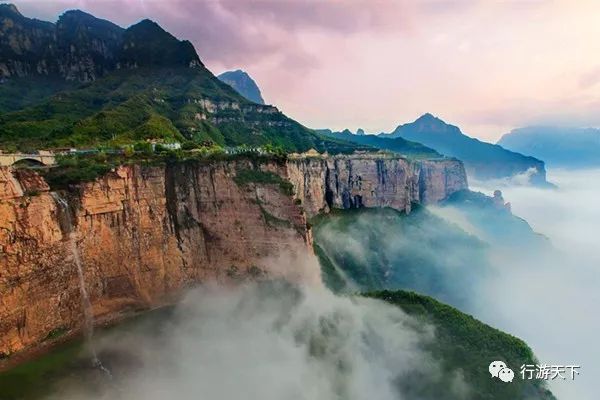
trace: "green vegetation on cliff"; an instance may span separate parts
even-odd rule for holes
[[[526,221],[512,214],[499,192],[493,197],[463,189],[455,193],[432,210],[418,205],[408,214],[391,209],[365,209],[336,211],[328,215],[319,216],[312,220],[315,251],[321,262],[323,278],[328,287],[337,292],[351,292],[359,290],[400,289],[414,290],[431,296],[462,309],[473,302],[474,291],[480,283],[497,273],[497,253],[507,250],[520,254],[521,261],[525,259],[529,251],[539,251],[543,254],[552,254],[552,248],[548,239],[534,231]]]
[[[92,181],[106,174],[118,165],[113,161],[108,161],[101,153],[92,157],[59,157],[58,162],[60,167],[49,169],[44,171],[44,177],[52,189],[61,189],[73,184]]]
[[[249,167],[236,170],[235,182],[241,186],[251,183],[268,184],[277,184],[282,192],[291,196],[293,192],[293,185],[275,173],[261,170],[260,165],[267,162],[284,163],[288,156],[278,150],[267,147],[260,152],[244,151],[243,147],[237,153],[227,153],[219,146],[198,146],[190,150],[172,150],[159,145],[153,150],[151,144],[146,142],[138,142],[133,146],[127,146],[124,151],[102,150],[97,150],[75,154],[57,156],[57,165],[52,168],[37,170],[43,176],[53,190],[65,189],[70,185],[75,185],[100,178],[119,166],[136,164],[145,165],[161,165],[177,163],[213,163],[223,161],[247,161]]]
[[[277,174],[269,171],[263,171],[257,168],[251,169],[237,169],[234,181],[241,186],[251,183],[260,184],[274,184],[278,185],[282,193],[291,196],[293,195],[293,185],[288,181]]]
[[[367,147],[322,136],[287,117],[274,107],[252,103],[213,75],[201,62],[190,42],[178,40],[152,21],[144,20],[126,29],[79,11],[70,11],[61,16],[56,24],[25,18],[12,6],[1,6],[0,17],[6,22],[0,26],[0,57],[5,68],[0,71],[0,149],[38,149],[62,147],[88,147],[105,146],[116,147],[142,140],[210,142],[223,146],[237,146],[243,144],[251,146],[274,145],[288,151],[305,151],[312,148],[333,153],[348,152]]]
[[[149,139],[176,141],[190,140],[196,142],[211,141],[223,146],[234,146],[245,144],[252,146],[272,144],[290,151],[303,151],[313,148],[323,151],[348,152],[358,148],[350,143],[323,138],[272,108],[251,104],[218,80],[207,70],[199,68],[182,68],[158,68],[118,71],[92,83],[84,84],[76,89],[60,93],[36,105],[20,110],[0,115],[0,147],[15,145],[21,148],[73,147],[87,147],[103,145],[119,146]]]
[[[320,216],[312,221],[316,255],[320,258],[324,282],[334,291],[343,292],[386,289],[408,289],[431,295],[455,306],[462,306],[467,303],[471,295],[470,290],[476,282],[488,273],[485,243],[425,209],[415,205],[412,212],[408,214],[391,209],[364,209],[337,211],[333,214]]]
[[[360,145],[369,146],[380,149],[394,152],[414,158],[439,158],[443,157],[440,153],[422,144],[415,141],[411,141],[400,138],[385,138],[374,135],[358,135],[352,134],[348,129],[341,132],[333,132],[327,129],[316,131],[328,137],[355,143]]]
[[[406,291],[378,291],[365,293],[364,296],[379,299],[400,307],[408,314],[435,327],[435,339],[425,347],[441,362],[444,371],[460,370],[468,387],[464,398],[482,400],[506,400],[555,399],[551,393],[540,380],[523,380],[519,375],[520,366],[526,364],[535,364],[536,360],[531,350],[522,340],[491,327],[452,307],[437,301],[433,298]],[[424,377],[416,376],[406,380],[402,384],[408,392],[421,399],[447,399],[447,389],[452,383],[453,376],[448,374],[446,384],[435,386],[424,386],[419,384]],[[505,362],[516,374],[512,383],[506,383],[491,378],[488,367],[491,362],[497,360]]]

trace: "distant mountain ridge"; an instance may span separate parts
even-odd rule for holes
[[[470,175],[479,180],[508,178],[522,174],[528,174],[531,185],[547,185],[545,165],[543,161],[533,157],[507,150],[500,146],[484,142],[466,135],[456,126],[448,124],[428,112],[413,122],[400,125],[390,133],[382,133],[378,137],[387,138],[403,138],[410,141],[421,143],[447,156],[455,157],[463,161]]]
[[[255,81],[245,72],[238,69],[239,70],[225,72],[217,76],[218,79],[234,88],[236,91],[247,99],[258,104],[266,104],[259,88]]]
[[[508,149],[532,155],[545,160],[549,165],[568,168],[575,168],[596,167],[600,166],[600,129],[590,128],[575,128],[544,126],[531,126],[513,130],[509,133],[502,136],[498,144]]]
[[[409,141],[402,138],[385,138],[374,135],[368,135],[360,128],[355,135],[350,130],[346,129],[341,132],[334,132],[328,129],[320,129],[316,131],[327,136],[341,140],[350,141],[358,144],[370,146],[380,149],[396,152],[408,156],[415,157],[438,158],[444,157],[440,153],[420,143]]]
[[[331,153],[348,152],[366,147],[321,136],[284,115],[277,108],[250,102],[217,78],[203,66],[191,42],[178,40],[151,20],[144,20],[126,29],[81,11],[66,11],[55,24],[25,17],[12,5],[0,5],[0,149],[38,149],[69,146],[84,147],[104,145],[115,146],[151,139],[204,142],[209,141],[225,146],[273,144],[289,151],[305,151],[313,148]]]

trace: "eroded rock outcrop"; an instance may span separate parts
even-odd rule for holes
[[[306,217],[338,207],[390,207],[409,211],[411,202],[435,202],[467,185],[461,162],[449,160],[413,162],[397,157],[364,156],[326,158],[296,158],[284,163],[270,162],[257,164],[247,161],[202,163],[188,162],[162,166],[124,166],[91,183],[82,184],[66,192],[52,193],[44,180],[31,171],[0,168],[0,353],[5,356],[38,346],[48,340],[81,329],[83,315],[77,272],[67,238],[64,212],[54,199],[58,195],[69,203],[69,218],[83,266],[85,283],[96,319],[100,322],[118,318],[132,311],[174,302],[182,291],[194,284],[213,281],[229,284],[266,275],[297,279],[318,276],[318,271],[290,271],[285,262],[272,262],[273,258],[296,257],[312,249],[312,240]],[[257,174],[268,174],[277,180],[252,179]],[[296,195],[291,194],[285,182],[292,182]]]
[[[393,155],[375,154],[362,154],[364,155],[321,157],[299,157],[288,162],[288,172],[290,180],[294,186],[296,195],[302,202],[307,213],[311,217],[321,212],[327,212],[333,208],[387,207],[410,212],[412,203],[431,204],[444,199],[456,191],[467,188],[467,180],[463,164],[452,159],[414,161]]]

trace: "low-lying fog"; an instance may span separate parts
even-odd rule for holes
[[[137,325],[132,329],[97,338],[97,349],[112,371],[113,379],[98,386],[68,381],[50,398],[58,400],[109,399],[133,400],[191,399],[330,400],[335,399],[358,400],[385,400],[416,399],[405,394],[407,388],[401,383],[426,379],[427,386],[443,383],[452,398],[463,398],[469,389],[459,372],[451,377],[443,375],[441,367],[422,346],[434,339],[434,328],[418,322],[398,308],[374,299],[339,297],[321,287],[298,287],[280,281],[262,284],[249,284],[238,288],[206,287],[194,289],[169,317]]]
[[[477,183],[471,188],[489,194],[498,187],[503,191],[505,200],[511,202],[513,213],[527,220],[534,230],[547,236],[562,255],[549,257],[544,254],[498,254],[497,270],[494,279],[485,281],[476,300],[475,312],[479,318],[497,327],[522,338],[531,346],[541,362],[553,365],[581,365],[581,375],[574,381],[552,381],[550,387],[559,399],[597,399],[597,379],[600,375],[600,347],[598,340],[600,329],[600,170],[575,171],[553,170],[548,173],[548,179],[559,187],[555,191],[512,185],[483,185]]]
[[[376,399],[387,400],[407,398],[396,384],[414,368],[435,382],[440,368],[422,348],[422,343],[435,339],[429,327],[420,325],[398,309],[372,300],[336,296],[313,282],[319,267],[314,261],[299,268],[295,261],[273,260],[293,272],[304,271],[313,289],[257,290],[252,285],[236,289],[203,288],[191,292],[186,301],[175,309],[175,316],[158,325],[138,326],[134,332],[98,338],[100,354],[129,354],[132,365],[121,372],[115,370],[115,384],[98,392],[73,392],[78,385],[71,384],[54,398],[79,399],[121,398],[130,399],[196,398],[198,393],[213,399]],[[473,279],[453,279],[451,275],[438,275],[454,282],[445,289],[468,294],[463,309],[491,325],[522,338],[532,347],[540,362],[552,365],[580,365],[581,374],[573,381],[550,381],[550,387],[560,400],[597,398],[596,378],[600,376],[600,353],[598,344],[600,293],[600,170],[590,171],[550,171],[548,179],[558,185],[557,189],[539,189],[498,182],[486,185],[472,184],[472,189],[490,194],[496,189],[502,189],[505,200],[511,202],[513,213],[526,219],[536,231],[547,236],[558,252],[547,246],[518,246],[506,241],[502,244],[490,243],[490,263],[473,258],[470,241],[459,242],[449,229],[440,234],[453,237],[444,240],[446,248],[436,247],[442,237],[426,245],[436,227],[415,225],[416,233],[406,234],[411,225],[368,229],[361,216],[354,227],[363,227],[353,241],[347,238],[348,232],[335,232],[339,247],[350,246],[352,255],[360,258],[365,249],[364,235],[374,234],[381,243],[377,250],[384,254],[394,254],[385,248],[416,249],[435,256],[434,260],[466,261],[466,268],[486,267],[486,273],[461,269],[461,276],[473,271]],[[469,383],[456,374],[449,386],[455,398],[468,397]],[[458,213],[432,208],[432,212],[469,231],[469,227]],[[431,259],[420,253],[421,264],[432,263]],[[405,261],[392,267],[402,269]],[[403,240],[411,242],[401,247]]]
[[[415,290],[435,297],[473,315],[484,322],[523,339],[532,347],[541,364],[556,365],[580,365],[580,375],[573,381],[551,381],[549,386],[560,399],[591,399],[597,397],[596,378],[600,376],[600,348],[596,341],[600,327],[598,312],[600,304],[600,170],[584,171],[549,171],[549,180],[557,185],[557,189],[541,189],[521,185],[527,177],[484,184],[471,182],[471,189],[491,195],[497,189],[502,189],[505,201],[511,202],[513,214],[528,221],[534,231],[546,236],[546,240],[532,233],[526,225],[507,215],[502,206],[481,206],[481,198],[472,203],[450,202],[440,207],[427,207],[436,218],[415,213],[405,218],[395,217],[393,212],[370,212],[342,218],[336,223],[333,217],[316,229],[315,238],[326,254],[345,273],[344,278],[361,287],[370,289],[380,285],[390,288]]]

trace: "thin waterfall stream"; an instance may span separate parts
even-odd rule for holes
[[[110,371],[103,365],[98,356],[93,342],[94,328],[94,318],[92,306],[85,282],[83,267],[74,231],[68,202],[56,192],[52,192],[51,195],[60,209],[62,216],[63,229],[67,232],[70,251],[77,270],[81,299],[81,303],[84,317],[83,329],[86,343],[88,344],[91,354],[93,366],[101,370],[110,378],[112,377]]]

